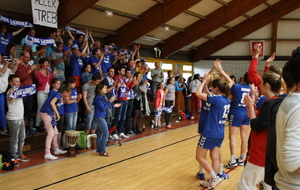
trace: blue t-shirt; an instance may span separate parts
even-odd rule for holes
[[[67,113],[71,113],[78,112],[78,104],[79,103],[75,102],[71,104],[65,104],[64,107],[64,112]],[[76,88],[73,88],[71,93],[70,96],[71,96],[70,100],[73,100],[77,98],[77,92]]]
[[[83,62],[81,57],[77,57],[74,53],[73,55],[71,55],[70,59],[71,71],[71,75],[74,76],[80,76],[82,72],[81,73],[81,69],[83,66]]]
[[[234,84],[231,88],[231,93],[233,96],[230,113],[230,115],[247,115],[247,112],[246,105],[244,102],[244,97],[245,95],[250,93],[251,86],[246,84]]]
[[[82,83],[81,84],[82,86],[87,83],[91,80],[92,80],[92,74],[91,73],[83,72],[81,75],[81,81]]]
[[[55,102],[58,111],[59,113],[60,108],[63,107],[62,95],[61,93],[54,90],[51,90],[48,95],[48,97],[44,103],[40,110],[40,112],[45,113],[46,113],[51,116],[54,114],[54,111],[51,106],[50,103],[54,98],[57,98],[58,99],[56,103]]]
[[[64,45],[63,48],[63,52],[70,50],[71,50],[72,47],[70,46]]]
[[[207,102],[211,104],[210,110],[208,114],[207,120],[203,131],[203,136],[216,139],[223,139],[224,137],[224,130],[226,119],[230,109],[230,99],[223,96],[217,95],[208,95],[208,100]]]
[[[110,101],[106,101],[102,95],[97,95],[94,99],[93,103],[95,111],[94,117],[106,118],[107,110],[111,104],[111,102]]]
[[[104,55],[104,57],[101,63],[101,66],[103,74],[106,74],[107,73],[107,69],[111,67],[112,67],[112,61],[114,60],[115,56],[116,55],[108,54],[106,55]]]
[[[12,33],[7,33],[7,39],[0,31],[0,53],[4,54],[5,56],[6,52],[5,54],[6,48],[6,47],[10,42],[12,38],[13,40],[13,36]]]
[[[94,76],[94,74],[99,73],[100,66],[99,64],[99,67],[95,68],[96,67],[92,64],[97,63],[100,61],[100,58],[96,58],[95,56],[90,56],[88,62],[91,66],[92,70],[91,72]]]

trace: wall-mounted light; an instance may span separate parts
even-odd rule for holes
[[[108,17],[112,17],[113,16],[113,12],[108,10],[105,10],[105,15]]]
[[[169,30],[169,26],[164,26],[164,30],[167,31]]]

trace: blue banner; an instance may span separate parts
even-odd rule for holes
[[[84,35],[85,37],[86,35],[87,34],[83,32],[69,26],[67,26],[66,25],[65,30],[68,30],[75,33]]]
[[[19,27],[23,27],[34,28],[33,24],[29,23],[31,22],[24,21],[20,21],[14,20],[10,18],[0,15],[0,22],[3,22],[9,25]]]
[[[7,96],[7,97],[14,98],[21,98],[29,96],[35,94],[37,90],[36,91],[36,87],[35,84],[31,84],[33,85],[30,85],[22,87],[17,87],[19,88],[14,87],[14,89],[12,93]]]
[[[163,111],[167,113],[172,113],[173,107],[174,106],[169,106],[171,107],[165,107],[164,106]]]
[[[56,46],[55,41],[54,39],[48,38],[38,38],[27,35],[25,39],[25,44],[30,47],[34,44],[45,46]]]

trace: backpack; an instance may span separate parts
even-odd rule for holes
[[[179,120],[186,120],[187,119],[186,115],[183,111],[179,111]]]
[[[79,149],[86,149],[87,147],[87,133],[86,135],[85,131],[79,131],[80,133],[79,140],[78,138],[77,144]]]
[[[11,155],[11,152],[9,151],[3,151],[2,154],[2,170],[13,170],[14,168],[14,160]]]

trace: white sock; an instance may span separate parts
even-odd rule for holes
[[[231,163],[235,163],[236,161],[236,156],[235,155],[231,155],[231,160],[230,161]]]
[[[221,176],[223,173],[223,166],[224,165],[220,164],[219,173]]]
[[[246,155],[242,154],[241,154],[239,158],[239,161],[244,161],[244,156]]]
[[[217,178],[217,176],[215,172],[213,170],[210,174],[211,178]]]
[[[199,173],[204,173],[204,169],[200,164],[199,169]]]

